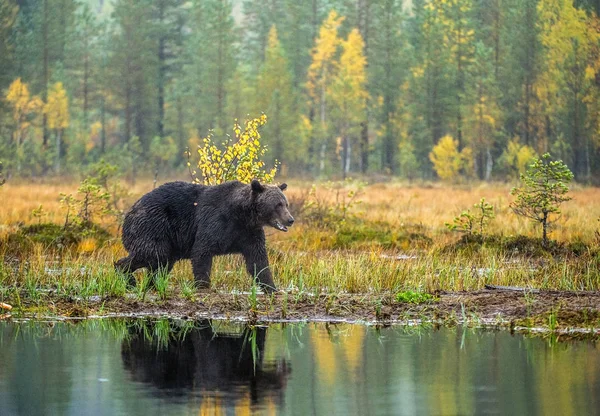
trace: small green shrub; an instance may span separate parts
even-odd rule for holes
[[[362,182],[357,181],[347,178],[347,180],[335,182],[328,182],[319,187],[313,185],[303,208],[303,221],[314,226],[326,229],[332,229],[336,230],[343,226],[347,221],[356,218],[353,211],[361,202],[359,198],[366,184]]]
[[[481,198],[480,202],[473,205],[474,213],[469,210],[464,211],[457,217],[455,217],[452,223],[444,223],[449,230],[459,232],[465,233],[469,235],[476,234],[483,236],[485,229],[491,220],[495,218],[494,207],[485,201],[485,198]]]
[[[411,291],[398,292],[395,297],[397,302],[417,304],[424,303],[438,300],[432,295],[427,293]]]

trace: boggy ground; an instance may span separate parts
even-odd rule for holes
[[[147,316],[192,319],[216,318],[260,322],[306,321],[349,322],[383,325],[392,324],[428,324],[445,325],[464,324],[477,326],[500,327],[523,332],[557,334],[570,337],[600,338],[600,292],[535,290],[522,291],[518,287],[455,292],[439,292],[431,299],[418,303],[402,302],[392,295],[380,295],[377,299],[363,294],[321,294],[317,296],[311,294],[280,292],[270,295],[247,293],[221,293],[213,291],[200,291],[195,299],[176,297],[161,301],[151,291],[143,299],[133,296],[100,298],[95,296],[86,300],[72,298],[54,297],[49,292],[43,304],[27,301],[23,302],[15,316],[25,318],[90,318],[124,316]]]

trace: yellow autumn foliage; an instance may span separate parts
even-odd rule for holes
[[[520,174],[524,173],[532,160],[537,157],[535,150],[529,146],[521,144],[518,137],[516,137],[509,141],[506,148],[501,156],[500,160],[511,173],[511,176],[515,179],[519,178]]]
[[[449,134],[440,139],[438,143],[429,154],[429,158],[433,164],[434,170],[441,180],[453,180],[457,178],[462,170],[469,174],[472,172],[473,166],[472,148],[466,147],[461,151],[458,150],[458,141],[453,139]]]
[[[50,89],[48,95],[48,101],[43,108],[47,116],[48,124],[49,129],[62,130],[68,127],[70,122],[68,107],[68,98],[62,82],[56,82]]]
[[[269,183],[273,181],[277,171],[278,161],[271,170],[265,170],[265,164],[262,160],[267,151],[266,147],[261,145],[261,136],[258,129],[265,125],[268,117],[264,114],[257,118],[246,120],[243,127],[235,120],[233,128],[233,136],[219,146],[215,143],[212,133],[203,139],[197,150],[198,157],[197,167],[202,178],[195,177],[194,181],[208,185],[216,185],[231,180],[237,180],[244,183],[249,183],[254,179]],[[194,177],[198,172],[192,171]],[[191,169],[191,162],[187,164]]]
[[[17,129],[25,129],[29,126],[25,119],[28,115],[37,111],[41,108],[43,103],[38,96],[31,97],[27,84],[21,81],[21,78],[16,78],[10,85],[7,92],[6,100],[12,108],[13,115],[13,119],[17,125]]]
[[[316,40],[316,44],[312,52],[312,61],[308,69],[308,80],[307,84],[309,95],[314,98],[318,98],[322,90],[326,87],[334,67],[334,60],[340,41],[338,37],[338,29],[344,19],[344,16],[339,16],[335,10],[331,10],[327,18],[322,25],[319,31],[319,36]]]
[[[330,84],[329,93],[333,102],[340,108],[346,110],[345,118],[352,116],[360,121],[364,116],[362,113],[365,106],[365,100],[368,95],[366,88],[366,68],[367,62],[364,53],[364,42],[359,31],[355,28],[349,34],[347,40],[342,41],[342,53],[339,61],[337,74]]]

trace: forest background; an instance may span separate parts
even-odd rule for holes
[[[548,152],[568,165],[578,181],[597,184],[600,173],[600,3],[596,0],[244,0],[3,0],[0,5],[0,157],[6,177],[80,174],[103,158],[134,179],[137,174],[172,170],[185,173],[186,149],[195,150],[210,133],[221,143],[231,133],[234,120],[266,114],[269,120],[262,130],[262,141],[270,148],[265,157],[268,166],[279,160],[284,176],[343,177],[360,174],[393,175],[412,180],[440,178],[447,181],[516,179],[534,157]]]

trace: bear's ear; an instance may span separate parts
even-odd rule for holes
[[[285,183],[283,183],[279,185],[279,189],[282,191],[285,191],[283,190],[287,189],[287,184]]]
[[[260,183],[258,180],[254,179],[251,183],[251,187],[252,191],[256,193],[260,193],[264,191],[264,186],[260,184]]]

